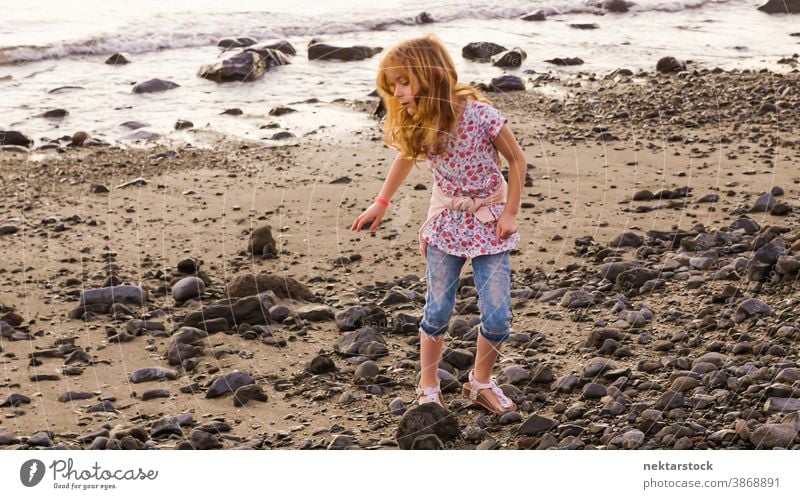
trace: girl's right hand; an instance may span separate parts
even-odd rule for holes
[[[365,210],[356,218],[351,227],[351,231],[360,231],[365,224],[371,222],[370,229],[371,232],[375,232],[384,216],[387,209],[387,207],[376,202]]]

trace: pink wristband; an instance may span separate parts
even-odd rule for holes
[[[380,204],[385,205],[383,206],[389,207],[391,206],[391,202],[383,198],[377,196],[373,199]]]

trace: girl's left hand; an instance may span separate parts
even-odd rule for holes
[[[507,212],[503,212],[497,223],[496,230],[497,237],[501,239],[506,239],[517,232],[516,215]]]

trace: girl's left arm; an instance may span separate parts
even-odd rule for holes
[[[521,201],[522,188],[524,184],[524,180],[527,167],[527,162],[523,151],[506,122],[500,130],[498,134],[493,141],[494,145],[507,161],[509,163],[508,188],[508,193],[506,207],[504,213],[512,214],[515,218],[518,214]]]

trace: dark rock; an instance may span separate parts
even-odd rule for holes
[[[189,442],[194,449],[199,450],[221,449],[223,446],[216,435],[197,429],[193,429],[189,435]]]
[[[206,398],[214,398],[219,397],[227,393],[234,393],[238,388],[255,383],[254,379],[248,373],[239,371],[234,371],[232,372],[218,377],[214,380],[206,393]]]
[[[73,391],[69,391],[62,394],[58,397],[58,401],[64,403],[73,401],[78,400],[84,400],[96,397],[96,394],[91,392]]]
[[[765,192],[760,195],[756,200],[753,206],[751,207],[750,212],[762,213],[770,211],[773,208],[777,201],[771,192]]]
[[[434,22],[434,20],[430,14],[426,12],[422,12],[416,16],[415,17],[415,24],[429,24]]]
[[[546,20],[546,13],[542,10],[538,10],[534,12],[523,16],[521,19],[525,21],[542,21]]]
[[[272,228],[269,224],[265,226],[259,227],[252,231],[247,249],[250,254],[268,257],[273,257],[277,256],[277,252],[276,243],[271,232]]]
[[[766,3],[758,7],[759,10],[768,14],[795,14],[800,13],[800,0],[768,0]]]
[[[575,57],[562,58],[558,58],[550,59],[544,61],[555,65],[564,66],[569,66],[580,65],[584,63],[582,59]]]
[[[283,298],[316,302],[318,300],[316,296],[308,287],[291,277],[284,275],[274,275],[267,273],[262,273],[257,275],[250,274],[246,274],[235,277],[227,286],[227,295],[231,297],[247,297],[259,294],[264,294],[271,291],[277,296]]]
[[[561,306],[571,309],[580,308],[585,308],[591,306],[594,302],[594,298],[591,293],[583,290],[570,290],[565,293],[561,301]]]
[[[380,371],[379,365],[375,362],[371,360],[367,360],[358,365],[354,373],[354,381],[358,382],[361,381],[371,381],[374,377],[378,375]]]
[[[492,79],[486,89],[487,90],[493,92],[523,91],[526,89],[524,80],[522,80],[519,76],[513,75],[504,75]]]
[[[228,49],[233,48],[242,48],[254,45],[258,43],[257,40],[250,37],[236,37],[234,38],[224,38],[218,41],[217,46]]]
[[[198,72],[198,76],[217,82],[242,82],[253,81],[261,77],[272,67],[291,64],[286,54],[279,50],[265,46],[250,46],[231,55],[223,53],[226,57],[213,64],[201,66]]]
[[[737,323],[742,322],[748,318],[756,315],[769,314],[771,313],[771,309],[768,304],[754,298],[747,298],[740,302],[737,306],[733,320]]]
[[[613,248],[628,247],[632,247],[637,248],[641,246],[644,242],[642,237],[634,233],[630,232],[626,232],[619,235],[612,240],[609,246]]]
[[[535,415],[532,415],[519,426],[516,431],[519,435],[536,436],[548,431],[558,425],[558,421],[543,416]]]
[[[146,401],[157,398],[169,398],[170,394],[168,390],[164,389],[155,389],[149,390],[144,392],[141,397],[143,401]]]
[[[369,310],[367,307],[359,306],[353,306],[336,314],[335,318],[339,331],[352,331],[364,326],[364,320]]]
[[[130,376],[130,381],[133,383],[138,383],[151,381],[168,380],[172,380],[177,379],[178,373],[172,370],[154,367],[152,368],[144,368],[134,371]]]
[[[181,130],[190,129],[194,127],[194,124],[190,121],[186,120],[178,119],[175,124],[174,127],[175,130]]]
[[[461,432],[457,421],[454,415],[436,403],[425,403],[411,408],[403,415],[398,427],[396,438],[399,446],[405,450],[413,448],[416,438],[422,435],[434,434],[444,445],[458,438]]]
[[[112,65],[125,65],[130,63],[129,59],[125,57],[122,53],[115,53],[105,60],[105,64]]]
[[[223,318],[227,324],[237,324],[241,323],[254,324],[268,324],[268,309],[274,305],[268,293],[261,294],[238,299],[225,299],[214,302],[200,311],[193,312],[187,315],[182,324],[184,326],[198,327],[203,323],[214,319]]]
[[[628,12],[630,5],[624,0],[605,0],[603,3],[603,7],[606,11],[610,12],[619,13],[623,13]]]
[[[382,51],[381,47],[356,46],[346,47],[338,47],[322,43],[311,43],[308,48],[308,56],[309,60],[330,60],[355,61],[367,59]]]
[[[473,42],[462,47],[462,57],[466,59],[482,61],[487,61],[491,59],[491,57],[501,53],[507,50],[506,48],[498,44],[490,42]]]
[[[174,299],[178,302],[183,302],[189,299],[199,297],[203,295],[205,291],[205,284],[201,278],[190,276],[182,279],[173,285],[171,292]]]
[[[522,48],[515,48],[500,54],[493,59],[493,66],[498,67],[520,67],[522,62],[527,58],[527,54]]]
[[[797,429],[794,425],[784,423],[766,424],[760,426],[750,433],[750,443],[754,445],[756,449],[771,449],[777,447],[788,449],[790,448],[798,433]]]
[[[686,66],[684,62],[670,56],[660,58],[656,66],[656,70],[661,73],[674,73],[686,70]]]
[[[29,147],[33,144],[33,140],[21,133],[17,131],[4,131],[0,130],[0,146],[13,145],[25,147]]]
[[[0,402],[0,407],[17,407],[23,404],[30,404],[31,400],[30,398],[24,395],[16,393],[11,393],[1,404]]]
[[[367,326],[354,331],[346,332],[340,336],[334,345],[334,350],[342,355],[347,355],[351,356],[358,355],[362,355],[368,357],[376,357],[389,354],[384,338],[373,328]]]
[[[134,85],[133,89],[133,93],[141,94],[142,93],[150,93],[167,91],[179,87],[179,85],[170,81],[158,79],[151,79]]]
[[[110,400],[105,400],[86,409],[86,413],[105,412],[110,412],[115,413],[119,412],[114,406]]]
[[[305,304],[295,307],[294,309],[296,316],[301,319],[314,322],[334,320],[335,312],[333,308],[327,305],[319,304]]]
[[[269,399],[267,395],[263,390],[261,386],[254,384],[249,384],[236,389],[234,393],[234,407],[240,407],[246,404],[251,400],[255,400],[265,402]]]
[[[147,298],[146,292],[140,286],[126,285],[120,285],[100,288],[83,290],[80,297],[80,305],[84,306],[88,306],[96,304],[106,304],[110,305],[116,303],[138,305],[144,305]]]
[[[69,115],[68,111],[64,109],[54,109],[45,112],[39,115],[39,117],[51,119],[62,119]]]
[[[327,373],[336,372],[337,368],[333,360],[329,357],[325,355],[320,354],[313,358],[306,369],[313,374],[323,374]]]

